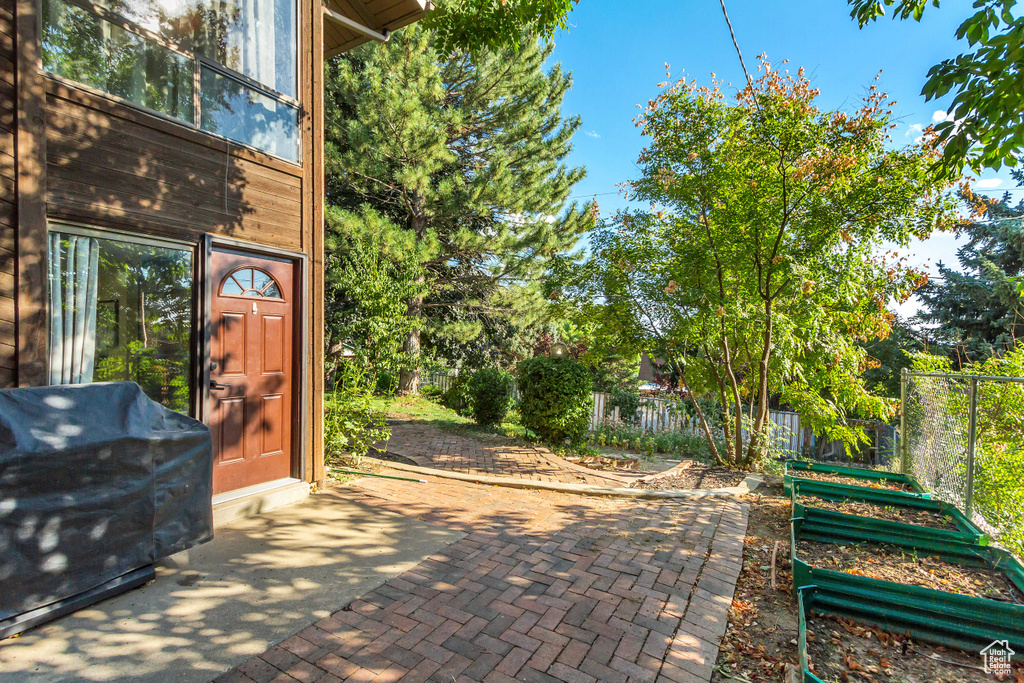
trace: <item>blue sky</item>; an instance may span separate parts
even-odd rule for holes
[[[604,216],[626,204],[616,193],[616,184],[637,176],[635,161],[645,142],[632,122],[638,107],[657,94],[656,84],[665,80],[665,63],[670,64],[673,80],[683,73],[707,85],[712,72],[737,86],[744,78],[717,0],[635,0],[631,3],[611,0],[582,0],[570,16],[571,28],[556,35],[553,58],[573,73],[573,87],[564,100],[563,113],[582,116],[581,132],[576,136],[570,162],[588,168],[587,178],[578,185],[572,196],[584,200],[595,195]],[[895,99],[899,127],[893,134],[895,144],[909,143],[949,101],[926,101],[920,94],[929,66],[966,50],[966,44],[955,40],[955,30],[970,10],[968,3],[944,3],[940,9],[929,8],[921,22],[892,22],[888,17],[859,30],[843,0],[727,1],[728,11],[748,69],[756,76],[756,56],[764,51],[775,65],[788,58],[791,70],[803,66],[820,92],[819,107],[852,109],[881,69],[880,87]],[[956,264],[954,236],[940,233],[910,249],[911,262],[934,272],[936,261]],[[1007,173],[985,173],[976,189],[998,194],[1015,186]],[[909,314],[917,307],[911,303],[900,311]]]

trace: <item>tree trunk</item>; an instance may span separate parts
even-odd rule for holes
[[[722,429],[725,448],[725,458],[728,463],[736,463],[741,455],[741,451],[736,451],[732,423],[732,416],[727,398],[725,381],[719,372],[717,365],[705,347],[704,352],[711,372],[718,388],[720,404],[723,412],[722,421]]]
[[[761,448],[760,439],[769,411],[769,369],[773,340],[773,314],[771,301],[765,301],[765,327],[763,339],[763,348],[759,365],[759,380],[758,384],[759,404],[756,418],[754,422],[748,449],[744,464],[748,464],[753,461],[757,451]]]
[[[398,391],[399,395],[417,395],[419,390],[420,371],[419,362],[421,343],[420,335],[421,330],[418,324],[411,329],[407,335],[403,345],[403,351],[411,364],[411,368],[405,368],[400,371]],[[418,241],[424,237],[427,223],[424,210],[425,200],[419,192],[413,192],[410,198],[409,228],[413,231]],[[422,316],[424,300],[422,293],[407,300],[407,306],[406,317],[417,320]],[[426,282],[425,275],[420,275],[417,279],[417,284],[421,286]]]
[[[729,382],[735,408],[734,425],[735,451],[737,460],[741,457],[742,451],[742,402],[735,373],[733,367],[733,362],[729,345],[726,336],[725,326],[722,324],[722,334],[721,345],[724,355],[724,360],[725,368]]]
[[[420,351],[420,328],[414,328],[409,331],[403,345],[403,350],[409,359],[415,359],[417,364],[410,368],[400,370],[398,393],[402,395],[417,395],[419,390],[420,370],[418,363]],[[412,317],[418,317],[422,311],[423,297],[409,299],[407,316]]]
[[[679,364],[675,363],[679,375],[680,381],[696,411],[703,432],[713,458],[719,464],[725,464],[720,454],[714,441],[714,436],[712,430],[705,417],[704,413],[686,381],[684,372]]]

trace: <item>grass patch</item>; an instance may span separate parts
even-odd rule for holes
[[[526,430],[518,421],[518,411],[512,410],[502,424],[494,427],[484,427],[448,408],[422,396],[404,396],[395,398],[379,397],[374,399],[374,407],[378,409],[387,408],[388,418],[426,422],[443,431],[484,442],[507,441],[527,442]]]

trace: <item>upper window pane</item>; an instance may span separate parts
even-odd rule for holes
[[[64,0],[43,0],[42,60],[44,68],[51,73],[90,86],[177,119],[193,123],[194,63],[192,59],[130,32]]]
[[[298,109],[270,97],[236,80],[204,66],[201,75],[201,128],[261,149],[293,162],[299,161],[299,134]]]
[[[297,0],[100,0],[100,4],[163,36],[184,48],[195,52],[245,75],[272,89],[297,99]]]

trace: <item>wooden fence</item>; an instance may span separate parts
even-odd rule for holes
[[[699,419],[694,415],[688,415],[684,408],[686,404],[676,399],[651,397],[643,399],[637,413],[636,424],[647,431],[688,431],[696,433],[701,431]],[[806,445],[815,446],[813,434],[808,435],[800,423],[800,417],[798,413],[786,411],[769,411],[770,418],[779,428],[776,436],[779,448],[797,454],[802,454]],[[594,407],[591,419],[591,428],[596,429],[603,420],[621,420],[618,407],[608,411],[611,394],[594,392]]]
[[[700,425],[697,417],[688,415],[683,403],[676,399],[651,397],[642,399],[637,415],[636,425],[648,431],[690,431],[696,433],[700,431]],[[801,455],[807,447],[813,448],[818,445],[813,433],[808,434],[809,428],[802,427],[799,413],[784,411],[770,411],[770,418],[779,428],[776,435],[780,448],[795,455]],[[610,393],[594,392],[594,406],[591,418],[591,428],[596,429],[602,421],[609,419],[616,420],[620,419],[619,410],[615,407],[609,414],[607,409],[611,398]],[[449,390],[456,376],[442,372],[430,372],[424,374],[423,383],[437,386],[444,391]]]

